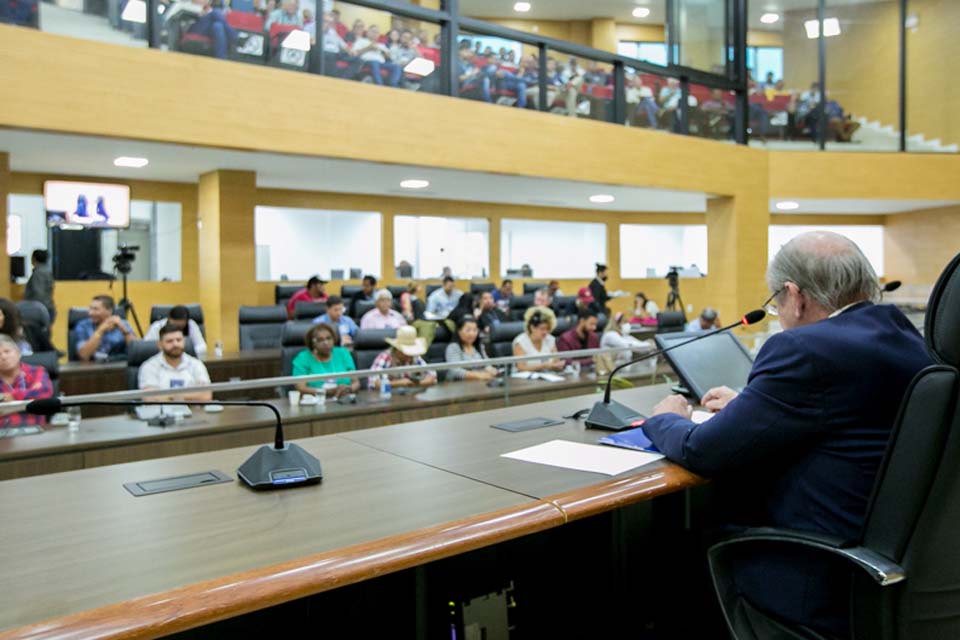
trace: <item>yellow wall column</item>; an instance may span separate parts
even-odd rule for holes
[[[381,236],[382,246],[381,254],[382,260],[382,274],[379,275],[383,281],[383,285],[392,283],[401,284],[406,284],[406,282],[401,281],[397,278],[396,261],[394,254],[395,230],[394,232],[395,215],[392,211],[388,212],[385,211],[381,213],[382,219],[382,238]]]
[[[208,341],[211,345],[217,340],[222,340],[226,351],[239,350],[238,328],[238,310],[243,303],[249,304],[256,287],[254,212],[256,200],[256,174],[252,172],[218,170],[200,176],[198,196],[200,229],[199,234],[199,298],[204,308]]]
[[[766,297],[764,280],[768,260],[767,255],[769,212],[765,193],[746,192],[734,197],[709,198],[707,208],[709,293],[706,297],[709,305],[717,308],[724,323],[733,322],[744,313],[758,307]]]
[[[11,174],[9,166],[9,154],[5,152],[0,152],[0,238],[6,238],[7,228],[7,203],[11,185]],[[10,286],[9,259],[0,260],[0,296],[10,298]]]
[[[613,53],[617,53],[617,33],[615,20],[611,18],[593,18],[590,23],[591,39],[591,47]]]

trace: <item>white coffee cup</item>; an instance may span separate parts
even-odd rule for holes
[[[288,393],[288,400],[291,407],[295,407],[299,406],[300,401],[301,397],[301,392],[298,390],[289,390]]]

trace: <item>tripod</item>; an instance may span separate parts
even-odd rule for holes
[[[128,276],[129,270],[118,269],[120,272],[122,283],[122,297],[117,306],[120,310],[124,319],[126,320],[129,312],[132,315],[136,329],[141,338],[144,334],[140,322],[132,301],[128,298]]]
[[[679,310],[683,311],[684,307],[682,299],[679,292],[679,275],[676,268],[672,268],[666,277],[670,289],[666,303],[666,309],[669,311],[676,311],[679,304]]]

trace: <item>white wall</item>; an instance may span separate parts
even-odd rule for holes
[[[152,279],[162,281],[180,281],[182,277],[181,267],[182,247],[182,212],[180,203],[157,202],[154,210],[151,240],[154,249]]]
[[[489,220],[480,218],[460,218],[396,216],[394,220],[395,237],[394,254],[396,265],[405,260],[413,265],[413,278],[438,278],[443,272],[444,267],[450,267],[456,278],[489,277]]]
[[[811,231],[831,231],[846,236],[858,245],[873,267],[878,277],[882,277],[884,273],[884,228],[880,225],[833,225],[826,227],[778,225],[770,225],[769,230],[768,256],[772,259],[782,246],[798,235]]]
[[[620,227],[621,277],[632,278],[664,277],[672,266],[678,266],[689,270],[695,264],[701,274],[706,274],[708,268],[707,225],[644,225],[622,224]],[[681,277],[689,275],[681,271]]]
[[[501,261],[502,275],[507,275],[507,269],[520,269],[523,264],[528,264],[533,269],[533,278],[592,278],[595,274],[595,263],[606,263],[606,229],[605,224],[503,219],[501,230]]]
[[[20,218],[21,235],[19,243],[21,249],[13,255],[25,256],[27,278],[32,271],[29,257],[34,249],[48,249],[48,232],[46,224],[46,215],[42,196],[38,195],[8,194],[8,217],[15,216]]]
[[[329,280],[331,269],[343,269],[345,277],[349,277],[350,268],[360,268],[364,274],[381,275],[382,215],[378,212],[338,211],[257,206],[255,210],[255,242],[258,247],[269,247],[269,251],[258,249],[257,260],[269,259],[269,269],[257,264],[258,280],[265,273],[269,274],[268,280],[304,280],[315,274]]]

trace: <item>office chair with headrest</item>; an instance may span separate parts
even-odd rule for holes
[[[59,396],[59,354],[55,351],[39,351],[29,355],[22,356],[21,361],[24,363],[35,366],[41,366],[45,368],[51,381],[53,390],[53,397]]]
[[[292,363],[295,357],[302,351],[306,349],[305,337],[307,333],[313,325],[312,321],[307,320],[305,321],[289,321],[284,324],[281,333],[281,376],[292,376]]]
[[[548,286],[548,284],[543,282],[525,282],[523,285],[523,291],[524,295],[528,294],[532,294],[541,289],[546,289]]]
[[[317,317],[326,313],[327,307],[326,302],[309,302],[304,301],[298,302],[294,305],[294,320],[312,320]]]
[[[198,302],[184,305],[187,309],[189,319],[193,320],[201,331],[201,335],[205,335],[205,328],[204,317],[201,305]],[[151,309],[149,321],[151,325],[156,321],[167,318],[174,305],[166,304],[160,305],[153,305]]]
[[[470,292],[476,296],[478,296],[484,292],[493,292],[497,287],[496,283],[492,282],[470,282]]]
[[[300,290],[304,288],[304,286],[300,284],[277,284],[275,287],[275,304],[285,306],[291,297]]]
[[[680,311],[666,311],[657,313],[657,333],[662,333],[681,332],[685,330],[686,324],[686,318],[684,312]]]
[[[287,319],[287,313],[285,307],[281,305],[271,306],[241,306],[238,313],[239,321],[239,345],[241,351],[264,349],[275,349],[281,347],[281,337],[282,329]]]
[[[736,640],[765,640],[772,638],[821,639],[813,630],[777,620],[758,610],[738,594],[731,575],[738,558],[761,552],[790,552],[796,549],[831,557],[850,566],[850,617],[853,640],[938,640],[960,637],[960,556],[957,552],[957,541],[960,537],[960,408],[958,404],[960,353],[960,255],[956,256],[941,275],[930,296],[925,323],[925,343],[936,364],[927,367],[915,376],[903,398],[874,487],[860,539],[848,541],[814,533],[766,528],[748,530],[713,546],[708,553],[711,575],[729,627]]]
[[[132,340],[127,347],[127,389],[138,389],[138,375],[140,366],[149,358],[159,353],[159,347],[157,341],[151,340]],[[186,353],[192,356],[196,357],[196,353],[192,342],[189,337],[185,337],[184,342],[184,348]]]

